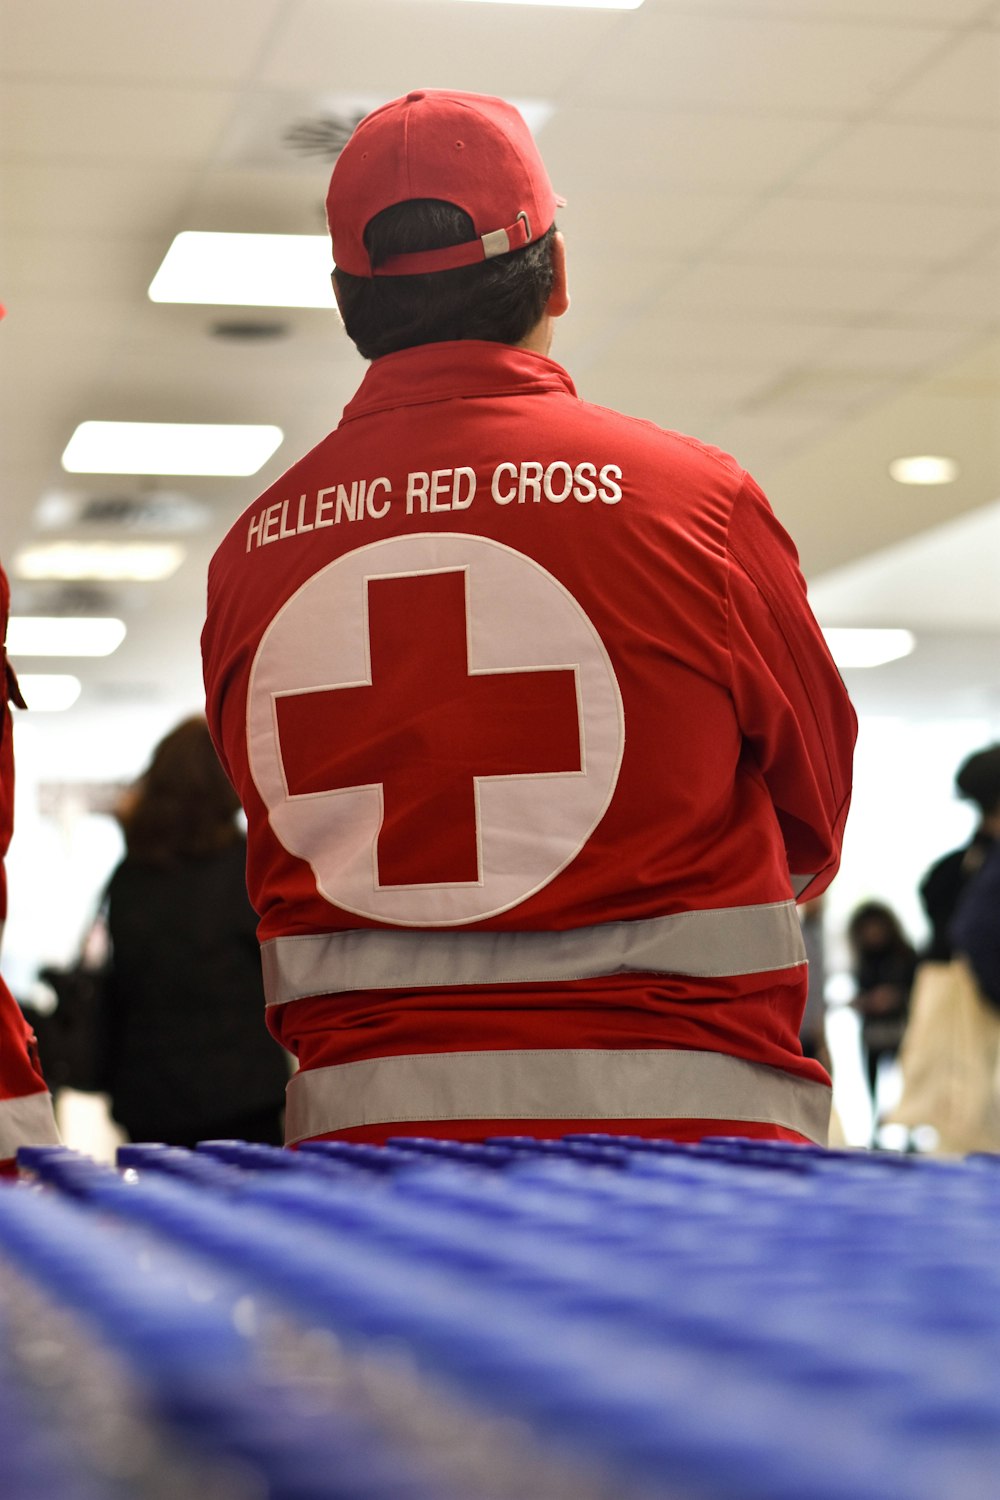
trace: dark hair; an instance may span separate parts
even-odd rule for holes
[[[346,331],[364,358],[371,359],[417,345],[446,341],[476,339],[517,345],[540,320],[554,284],[551,251],[554,226],[541,238],[522,249],[467,266],[426,274],[364,278],[336,269],[334,273]],[[374,268],[393,255],[448,247],[475,239],[475,226],[467,213],[451,204],[429,198],[395,204],[376,215],[367,226],[363,238]]]
[[[219,762],[204,718],[194,717],[182,722],[157,745],[148,768],[137,784],[133,802],[119,814],[129,855],[148,863],[166,864],[183,857],[206,857],[228,846],[241,836],[233,821],[240,803]]]
[[[909,943],[899,918],[893,909],[884,903],[876,900],[869,900],[858,905],[849,918],[847,936],[852,946],[857,946],[865,927],[874,922],[882,925],[886,932],[891,947],[895,949],[908,948]]]
[[[985,816],[1000,811],[1000,744],[994,744],[972,755],[961,765],[956,776],[956,786],[962,797],[975,803]]]

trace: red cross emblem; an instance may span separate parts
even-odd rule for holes
[[[569,589],[536,561],[499,541],[466,533],[417,533],[390,537],[343,553],[311,573],[270,618],[256,651],[247,689],[248,759],[274,835],[285,851],[310,866],[318,895],[342,911],[401,926],[455,927],[514,909],[554,879],[578,854],[609,807],[626,745],[623,704],[611,660],[592,621]]]
[[[384,815],[376,843],[379,886],[473,883],[481,878],[477,789],[479,779],[580,772],[582,761],[576,673],[572,668],[469,672],[465,569],[366,580],[370,682],[279,696],[275,705],[281,758],[288,790],[293,796],[380,784]]]

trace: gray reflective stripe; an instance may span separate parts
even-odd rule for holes
[[[633,972],[671,973],[710,978],[783,970],[804,963],[806,958],[794,901],[763,905],[695,911],[638,921],[616,922],[559,932],[464,932],[433,930],[360,930],[272,939],[261,946],[266,1003],[279,1004],[306,997],[347,991],[563,981]]]
[[[825,1145],[830,1111],[830,1090],[777,1069],[712,1052],[667,1050],[566,1050],[443,1053],[386,1057],[297,1072],[287,1090],[286,1139],[289,1144],[318,1135],[363,1126],[443,1120],[665,1120],[686,1118],[760,1122],[782,1126]]]
[[[48,1092],[39,1092],[28,1096],[10,1099],[0,1099],[0,1160],[13,1158],[21,1145],[56,1145],[61,1142],[53,1111],[51,1098]]]

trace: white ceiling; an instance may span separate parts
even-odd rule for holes
[[[584,395],[720,443],[756,474],[797,543],[830,623],[922,623],[926,638],[904,671],[933,684],[956,679],[940,663],[956,650],[989,697],[1000,629],[999,525],[957,532],[920,572],[872,573],[855,589],[848,566],[992,503],[1000,490],[1000,0],[650,0],[633,12],[403,0],[0,0],[0,298],[9,308],[0,336],[0,554],[9,564],[26,541],[67,533],[45,528],[44,497],[148,496],[157,481],[64,475],[58,457],[81,419],[271,422],[285,429],[285,444],[255,480],[167,480],[158,487],[199,501],[204,517],[181,571],[167,583],[110,590],[106,602],[126,617],[130,635],[114,657],[74,668],[86,685],[76,714],[130,704],[196,702],[204,572],[215,541],[257,492],[335,423],[363,370],[331,312],[275,310],[287,336],[253,344],[219,340],[210,328],[238,310],[151,304],[145,291],[173,235],[183,228],[318,233],[329,163],[295,156],[281,142],[288,126],[331,110],[355,113],[416,86],[462,87],[553,106],[538,138],[558,189],[570,200],[559,221],[568,238],[574,303],[556,345]],[[910,452],[941,452],[959,459],[961,478],[943,490],[901,488],[887,476],[889,459]],[[51,588],[14,580],[18,606],[39,611],[58,605]],[[75,534],[112,535],[91,524]]]

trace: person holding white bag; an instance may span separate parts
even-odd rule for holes
[[[938,861],[922,882],[921,895],[934,929],[931,945],[917,971],[908,1026],[900,1056],[904,1091],[891,1119],[912,1129],[929,1125],[936,1132],[938,1152],[955,1155],[973,1151],[1000,1152],[1000,745],[992,745],[968,758],[956,776],[957,791],[980,808],[981,818],[971,843]]]

